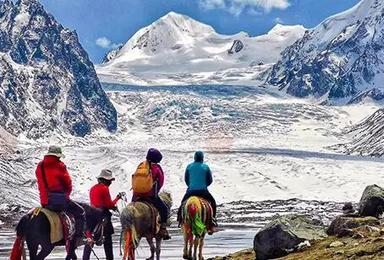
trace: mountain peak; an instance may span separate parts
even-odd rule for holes
[[[172,11],[168,13],[159,19],[161,19],[165,20],[170,19],[191,19],[191,18],[185,15],[177,13],[173,11]]]
[[[89,59],[87,54],[78,41],[77,35],[64,27],[55,20],[53,16],[47,13],[42,5],[36,0],[19,0],[16,4],[6,1],[0,2],[0,73],[0,126],[14,135],[25,134],[29,137],[40,137],[57,129],[79,136],[83,136],[98,128],[103,128],[113,132],[116,128],[116,111],[104,92],[96,75],[93,65]]]
[[[215,30],[210,26],[206,24],[200,22],[186,15],[180,14],[172,11],[160,18],[152,24],[146,28],[155,27],[160,25],[164,25],[168,26],[168,30],[177,31],[184,33],[205,32],[211,33]]]

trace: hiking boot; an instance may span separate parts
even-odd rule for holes
[[[214,217],[211,221],[211,225],[207,228],[207,231],[208,235],[212,235],[213,233],[218,232],[217,228],[218,226],[217,221]]]
[[[165,225],[161,225],[158,235],[164,240],[170,240],[171,238],[171,237],[168,232]]]
[[[212,234],[218,232],[218,231],[215,226],[210,226],[207,230],[208,235],[214,235]]]

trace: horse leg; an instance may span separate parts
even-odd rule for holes
[[[189,259],[190,255],[188,253],[188,246],[189,242],[188,240],[188,236],[187,232],[184,231],[184,246],[183,255],[183,259]]]
[[[53,246],[48,246],[50,247],[43,246],[36,259],[43,260],[50,254],[53,249]]]
[[[160,260],[161,246],[162,239],[160,238],[156,238],[156,259],[159,260]]]
[[[156,249],[153,241],[153,237],[146,237],[146,239],[149,245],[151,253],[151,256],[145,260],[153,260],[154,258],[155,253],[155,249]]]
[[[66,257],[65,260],[76,260],[77,258],[77,256],[75,252],[76,248],[76,239],[72,239],[69,243],[69,249]]]
[[[42,260],[43,260],[50,254],[54,247],[49,241],[44,241],[40,243],[41,249],[39,253],[37,254],[35,259]],[[37,249],[38,245],[36,248]],[[30,259],[32,260],[32,258]]]
[[[199,243],[199,260],[204,260],[202,252],[203,251],[204,241],[204,235],[206,234],[203,234],[201,238],[198,240],[200,240]]]
[[[192,259],[195,260],[197,260],[197,252],[199,244],[200,238],[196,237],[195,237],[194,242],[193,257]]]
[[[30,260],[35,260],[39,259],[37,257],[37,253],[39,244],[37,242],[27,241],[27,245],[30,257]]]
[[[192,259],[192,255],[193,251],[192,252],[193,246],[194,237],[192,234],[192,239],[187,241],[189,241],[188,259]]]

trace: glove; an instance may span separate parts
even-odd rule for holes
[[[88,237],[86,240],[87,240],[86,243],[91,247],[93,247],[94,241],[93,239]]]
[[[120,199],[126,195],[126,193],[124,192],[119,192],[117,196],[119,199]]]

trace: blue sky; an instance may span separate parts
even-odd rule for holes
[[[284,24],[301,24],[308,28],[313,27],[329,16],[349,8],[356,4],[360,0],[41,0],[47,11],[53,14],[59,22],[65,26],[77,31],[81,42],[93,62],[99,63],[107,51],[120,43],[124,43],[139,29],[149,24],[171,11],[181,13],[212,26],[218,32],[224,34],[233,34],[241,31],[245,31],[254,36],[268,32],[277,22]]]

